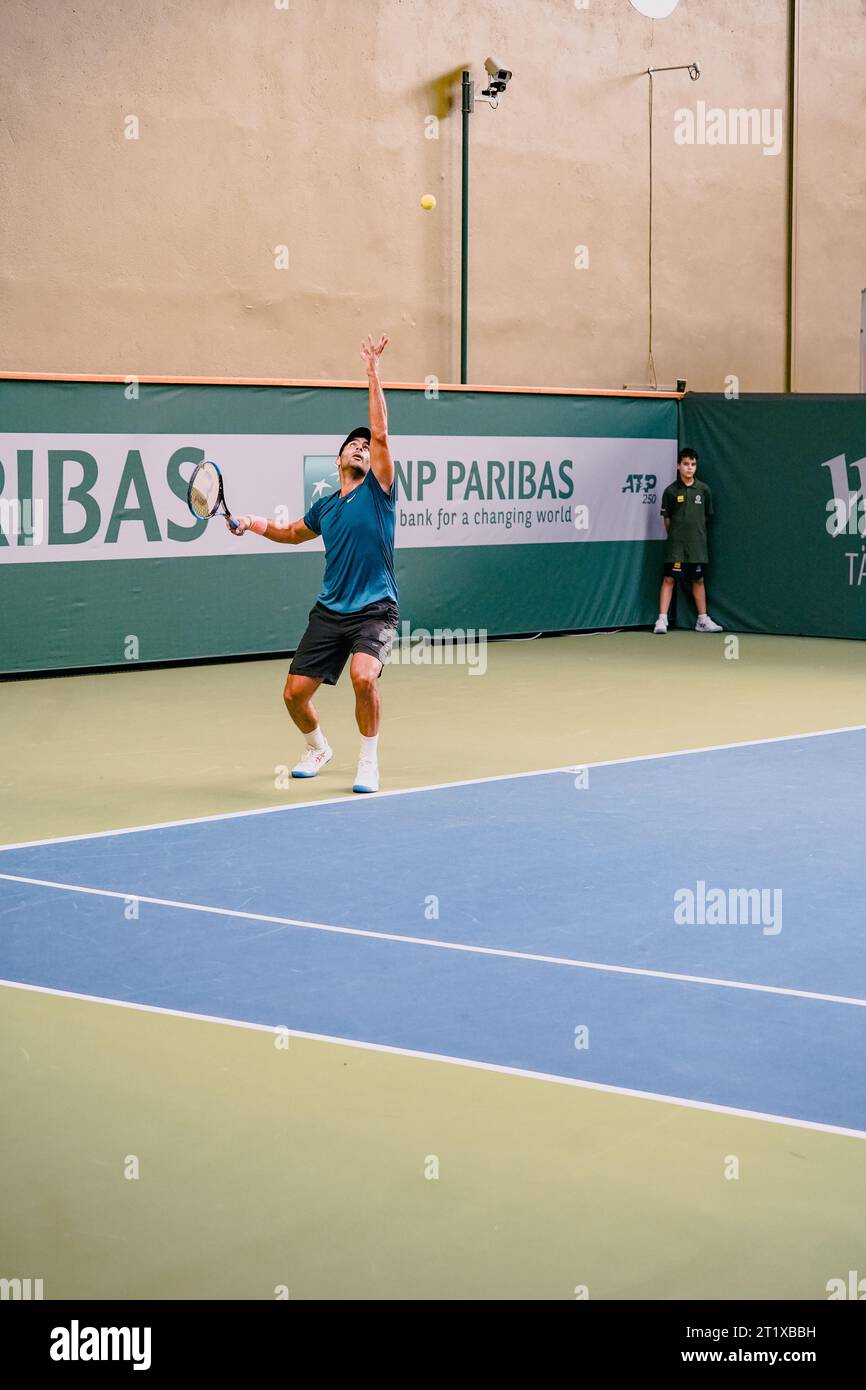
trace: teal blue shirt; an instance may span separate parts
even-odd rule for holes
[[[326,607],[340,613],[353,613],[374,603],[389,600],[397,604],[398,596],[394,565],[395,507],[396,483],[387,494],[371,469],[360,484],[345,496],[335,493],[317,499],[304,516],[304,525],[323,537],[326,559],[323,586],[317,600]]]

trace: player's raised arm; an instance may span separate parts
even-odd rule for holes
[[[378,344],[373,343],[372,337],[368,335],[366,342],[362,343],[361,354],[366,364],[369,387],[370,453],[370,467],[380,485],[386,492],[390,492],[394,481],[394,467],[388,439],[387,410],[378,370],[379,358],[390,340],[384,334]]]
[[[278,525],[275,521],[257,516],[243,515],[235,518],[236,529],[229,528],[232,536],[242,536],[248,529],[272,541],[285,544],[300,544],[317,538],[318,533],[307,527],[303,519],[299,519],[284,526]]]

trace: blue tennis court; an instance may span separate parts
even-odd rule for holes
[[[368,800],[342,800],[4,849],[0,861],[0,974],[8,982],[448,1058],[848,1131],[866,1137],[866,976],[857,856],[845,848],[862,814],[866,781],[866,731],[860,729],[397,793]]]

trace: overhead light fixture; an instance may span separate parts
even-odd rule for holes
[[[633,7],[640,13],[646,17],[653,18],[664,18],[669,16],[677,6],[680,0],[630,0]]]

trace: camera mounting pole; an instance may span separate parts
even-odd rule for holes
[[[691,80],[696,81],[701,78],[701,64],[697,61],[688,64],[672,65],[660,67],[648,67],[645,72],[649,79],[648,125],[649,135],[648,145],[649,153],[649,180],[648,253],[647,263],[648,281],[648,371],[651,389],[658,390],[653,351],[654,328],[653,309],[653,122],[654,78],[657,73],[676,71],[687,71]]]
[[[476,94],[470,70],[462,70],[462,175],[461,198],[461,338],[460,383],[466,385],[468,370],[468,258],[469,236],[468,212],[469,204],[469,118],[475,109]],[[490,79],[487,86],[477,94],[477,100],[488,102],[493,109],[498,108],[499,100],[512,76],[511,71],[502,68],[495,60],[487,58],[485,66]]]
[[[464,70],[462,74],[462,185],[461,208],[461,337],[460,382],[466,385],[468,365],[468,211],[469,189],[469,118],[475,108],[474,89],[470,71]]]

